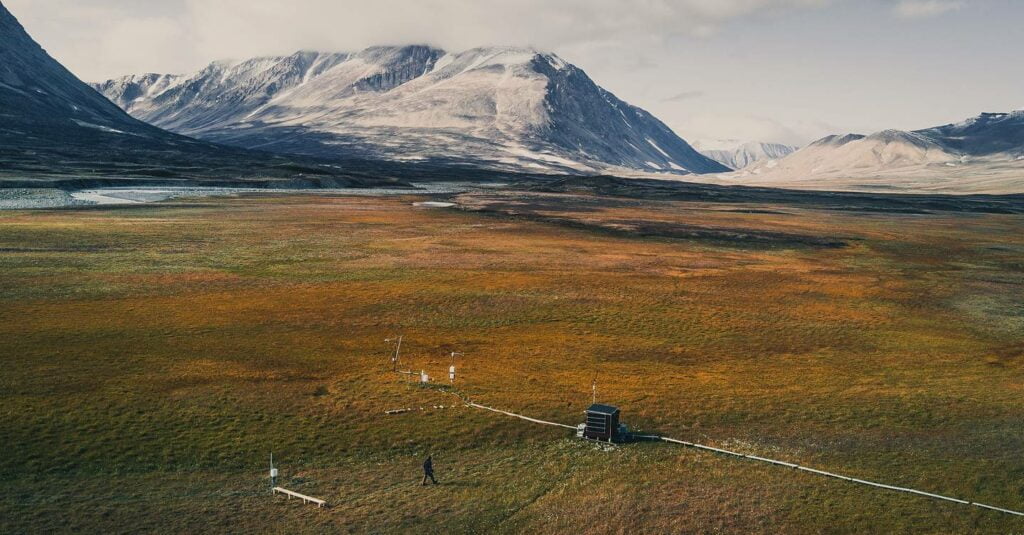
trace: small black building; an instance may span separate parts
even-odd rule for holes
[[[616,440],[619,430],[619,420],[620,412],[617,407],[600,404],[593,404],[586,411],[586,421],[583,436],[590,439],[612,442]]]

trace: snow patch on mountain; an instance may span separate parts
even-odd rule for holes
[[[453,53],[427,46],[374,47],[355,53],[301,52],[288,56],[213,63],[197,73],[185,75],[135,75],[96,84],[96,88],[133,116],[178,133],[249,148],[340,158],[450,161],[497,168],[592,173],[618,168],[682,174],[721,172],[727,168],[699,153],[648,112],[628,104],[594,83],[583,71],[555,55],[528,48],[488,47]]]
[[[746,143],[736,140],[702,140],[693,143],[694,148],[706,156],[732,169],[738,170],[749,166],[757,162],[780,159],[796,151],[798,147],[777,143],[759,142],[755,141]]]
[[[723,182],[783,187],[883,191],[930,191],[948,193],[1024,193],[1024,111],[1007,113],[985,113],[958,123],[914,131],[886,130],[869,135],[849,134],[827,136],[782,159],[756,163],[737,172],[719,176]]]

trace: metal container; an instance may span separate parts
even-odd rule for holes
[[[617,407],[600,404],[593,404],[586,411],[586,421],[583,436],[590,439],[612,442],[618,438],[619,428],[619,420],[620,412]]]

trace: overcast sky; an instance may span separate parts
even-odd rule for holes
[[[625,100],[649,110],[690,141],[725,138],[803,143],[829,133],[921,128],[954,121],[980,113],[1024,108],[1024,0],[279,0],[1,0],[51,54],[86,81],[99,81],[119,75],[144,72],[191,72],[215,59],[289,53],[302,49],[350,51],[378,44],[427,43],[453,51],[485,45],[532,46],[556,53],[588,72],[595,81]]]

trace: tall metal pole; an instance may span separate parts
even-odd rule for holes
[[[592,382],[592,404],[596,404],[596,377],[595,377]]]
[[[404,335],[399,335],[398,342],[396,348],[395,356],[393,360],[393,371],[397,371],[397,367],[400,356],[400,350],[403,338]]]
[[[400,356],[400,350],[402,341],[404,335],[400,335],[396,340],[392,338],[386,338],[385,342],[389,343],[396,342],[396,346],[395,353],[391,357],[393,365],[393,371],[398,372],[397,367]]]
[[[273,460],[273,455],[271,451],[270,456],[270,469],[271,491],[275,486],[276,488],[277,471],[274,467]]]

